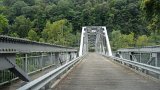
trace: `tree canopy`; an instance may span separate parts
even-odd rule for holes
[[[79,39],[79,35],[82,26],[106,26],[108,30],[109,36],[111,39],[112,44],[112,48],[116,50],[116,49],[124,47],[128,47],[148,45],[159,45],[160,43],[160,11],[159,13],[160,7],[160,0],[0,0],[0,33],[2,34],[19,37],[23,38],[27,38],[33,40],[42,42],[46,42],[71,46],[75,46],[78,45]],[[147,44],[142,44],[139,42],[144,42]]]

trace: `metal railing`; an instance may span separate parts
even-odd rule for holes
[[[56,67],[57,67],[69,61],[77,56],[77,50],[71,47],[67,47],[58,45],[52,45],[54,44],[36,42],[25,39],[6,36],[4,36],[0,35],[0,85],[11,81],[15,79],[17,79],[16,76],[20,78],[22,80],[27,82],[30,81],[28,74],[34,73],[38,71],[42,70],[51,66],[56,65]]]
[[[127,65],[129,67],[142,72],[146,74],[156,78],[159,79],[160,79],[160,67],[157,67],[149,65],[142,63],[138,63],[140,62],[133,61],[126,59],[121,58],[112,56],[102,55],[104,56],[112,59],[113,60],[118,62],[124,65]]]
[[[28,55],[30,54],[17,55],[16,60],[16,64],[29,75],[34,73],[38,73],[37,72],[50,67],[56,68],[58,67],[56,63],[55,53],[37,53],[39,54]],[[12,81],[18,79],[18,77],[16,77],[13,73],[8,70],[4,70],[0,71],[0,85],[2,85]],[[69,54],[64,52],[65,53],[61,52],[59,57],[65,64],[67,60],[68,62],[70,58],[71,59],[73,59],[77,57],[74,55],[70,55],[73,57],[69,58]]]
[[[53,82],[54,79],[54,83],[57,79],[57,77],[61,77],[59,76],[64,73],[68,70],[75,64],[80,60],[81,60],[87,55],[83,55],[83,56],[77,58],[72,60],[73,61],[69,61],[69,62],[65,64],[50,72],[34,80],[23,86],[18,89],[19,90],[38,90],[44,88],[42,89],[46,89],[51,88],[47,86],[52,82]]]

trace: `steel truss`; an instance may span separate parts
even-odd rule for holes
[[[27,54],[34,53],[50,53],[51,55],[48,56],[51,56],[50,58],[52,58],[52,56],[53,53],[55,53],[55,59],[56,57],[58,61],[60,56],[60,55],[63,51],[63,53],[67,53],[72,56],[69,57],[73,57],[73,53],[75,58],[77,51],[77,50],[70,47],[66,47],[58,45],[54,45],[46,43],[43,43],[32,41],[25,39],[11,37],[7,36],[2,36],[1,34],[0,39],[0,70],[10,69],[9,70],[21,79],[25,81],[30,81],[29,77],[28,76],[27,72],[26,72],[19,67],[16,63],[16,55],[19,54],[24,54],[26,58],[25,65],[28,65],[27,62]],[[41,57],[42,62],[44,57]],[[26,67],[28,66],[24,66]]]

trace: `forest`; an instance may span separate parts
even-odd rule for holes
[[[111,44],[113,50],[117,50],[119,48],[138,47],[156,45],[160,45],[160,1],[158,0],[0,0],[0,35],[6,35],[15,37],[26,38],[34,41],[51,43],[54,44],[58,44],[68,46],[78,47],[79,43],[80,35],[82,26],[106,26],[108,31]]]

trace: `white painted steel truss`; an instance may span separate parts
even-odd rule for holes
[[[109,55],[110,56],[112,56],[112,53],[110,44],[108,36],[107,30],[105,26],[86,26],[82,27],[81,39],[79,52],[79,56],[81,56],[86,53],[88,52],[89,48],[94,48],[96,52],[97,52]]]

